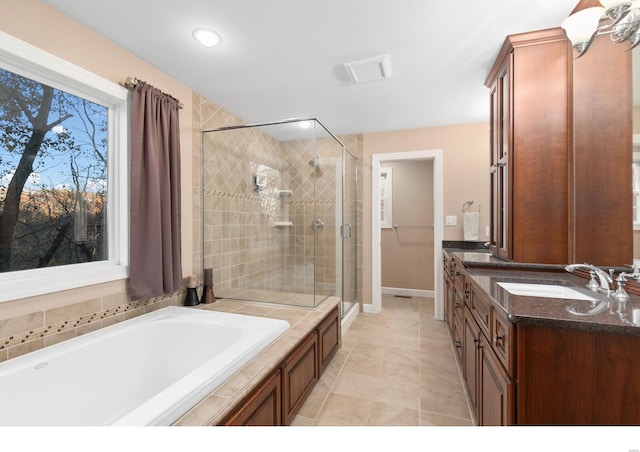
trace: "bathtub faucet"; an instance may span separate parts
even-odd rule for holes
[[[611,288],[609,284],[613,284],[613,280],[611,276],[603,270],[593,265],[587,264],[573,264],[565,266],[565,271],[572,272],[576,269],[581,268],[589,270],[591,274],[595,273],[598,277],[600,282],[600,286],[598,290],[604,293],[608,296],[611,294]],[[589,284],[587,286],[591,287]]]

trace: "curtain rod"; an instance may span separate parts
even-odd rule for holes
[[[125,81],[118,83],[122,86],[130,90],[132,90],[136,85],[141,80],[134,77],[127,77]],[[181,110],[185,106],[181,103],[183,102],[178,101],[178,105]],[[167,93],[162,92],[165,94]]]

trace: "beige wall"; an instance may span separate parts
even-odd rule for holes
[[[485,240],[485,227],[489,225],[489,127],[487,123],[471,124],[415,129],[365,134],[363,138],[363,162],[362,166],[363,192],[363,238],[362,242],[363,282],[363,303],[371,303],[371,266],[372,250],[371,246],[372,200],[371,195],[372,155],[377,154],[412,151],[443,149],[444,195],[444,215],[457,215],[458,226],[444,226],[444,240],[463,240],[462,221],[462,204],[470,198],[474,199],[475,206],[480,205],[480,241]]]
[[[193,263],[199,261],[199,246],[194,245],[194,236],[200,228],[200,221],[198,187],[193,175],[199,173],[199,128],[194,128],[192,115],[194,94],[191,89],[38,0],[3,1],[0,17],[1,30],[118,84],[130,76],[142,79],[179,99],[185,105],[180,114],[182,159],[182,262],[184,275],[200,270]],[[488,203],[488,130],[486,124],[478,124],[369,134],[362,138],[362,150],[358,179],[362,202],[357,203],[362,212],[362,233],[358,233],[358,262],[364,272],[357,285],[363,287],[362,300],[369,304],[371,297],[371,154],[378,153],[444,148],[445,185],[444,190],[445,214],[456,214],[461,221],[460,206],[470,196],[483,205],[481,229],[488,223],[487,209]],[[128,297],[127,282],[124,280],[0,304],[0,338],[15,337],[15,355],[0,347],[0,360],[103,326],[163,305],[180,303],[180,295],[170,294],[156,299],[131,302]],[[193,113],[198,123],[225,125],[239,120],[217,106],[203,106]],[[73,322],[73,328],[54,332],[45,328],[46,318],[55,319],[63,326],[70,319],[84,319]],[[444,239],[449,240],[462,239],[462,228],[445,228]],[[28,340],[23,346],[16,334],[26,332]],[[32,330],[45,335],[43,339],[33,340]]]
[[[433,161],[424,161],[406,161],[385,163],[380,166],[392,168],[392,218],[394,224],[399,224],[398,228],[381,228],[381,247],[382,287],[434,291],[434,229],[428,226],[433,225]]]
[[[0,20],[0,30],[113,82],[118,84],[130,76],[142,79],[177,98],[184,106],[180,113],[181,173],[184,188],[192,186],[192,90],[136,57],[38,0],[2,1]],[[15,350],[17,354],[52,343],[56,340],[49,335],[51,331],[43,327],[45,319],[82,318],[85,323],[90,316],[92,324],[77,324],[77,328],[87,331],[142,312],[150,307],[179,302],[179,296],[170,294],[156,299],[130,303],[126,280],[119,281],[24,299],[0,303],[0,338],[16,336],[18,325],[28,331],[32,329],[46,335],[43,339],[31,342],[32,335],[24,346],[16,345]],[[192,190],[182,190],[182,258],[183,272],[186,276],[193,271],[192,259],[193,243],[192,227],[193,207]],[[76,327],[59,332],[64,336],[58,339],[68,338]],[[0,361],[8,356],[7,347],[0,347]],[[13,322],[2,322],[10,318]]]

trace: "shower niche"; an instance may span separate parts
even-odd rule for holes
[[[289,219],[289,208],[283,196],[290,195],[293,191],[278,188],[282,186],[282,179],[280,170],[261,163],[251,162],[253,187],[259,199],[262,212],[274,227],[286,227],[294,225]]]
[[[330,296],[339,296],[343,301],[343,312],[355,304],[356,284],[355,278],[356,260],[355,240],[356,174],[355,158],[339,139],[314,118],[228,127],[202,131],[202,174],[201,189],[203,251],[202,268],[212,268],[216,297],[268,302],[314,307]],[[323,228],[312,227],[318,221],[322,221]]]

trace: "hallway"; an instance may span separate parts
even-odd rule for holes
[[[340,349],[294,420],[293,425],[304,426],[314,425],[325,426],[471,426],[472,422],[445,323],[433,318],[433,298],[402,298],[383,294],[381,314],[360,313],[345,335]]]

